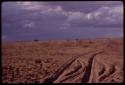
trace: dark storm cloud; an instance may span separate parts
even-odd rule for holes
[[[94,33],[92,34],[97,37],[101,34],[101,36],[105,36],[107,32],[109,36],[110,31],[106,31],[102,33],[97,33],[100,32],[98,28],[103,29],[109,27],[113,30],[115,28],[119,29],[119,33],[116,33],[117,31],[112,32],[111,36],[116,34],[117,36],[121,36],[123,27],[122,28],[123,22],[123,7],[122,2],[118,1],[106,1],[100,2],[96,1],[90,2],[91,1],[81,2],[82,1],[76,2],[77,1],[73,2],[6,2],[2,3],[2,34],[6,40],[9,37],[8,39],[13,40],[22,39],[37,39],[35,38],[43,39],[64,38],[65,40],[66,36],[70,38],[77,37],[91,37],[91,36],[86,34],[86,32]],[[91,31],[87,31],[88,29]],[[90,28],[91,28],[93,29],[89,29]]]

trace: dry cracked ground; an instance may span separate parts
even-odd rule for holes
[[[3,83],[122,83],[123,81],[123,52],[123,39],[121,38],[106,38],[108,39],[103,39],[83,40],[65,40],[45,41],[40,41],[24,42],[4,43],[2,45],[2,79]]]

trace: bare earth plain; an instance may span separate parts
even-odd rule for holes
[[[124,75],[123,68],[123,39],[121,38],[103,38],[105,39],[81,40],[65,40],[37,41],[23,42],[3,43],[2,46],[2,79],[3,83],[55,83],[122,83],[123,81],[123,73]]]

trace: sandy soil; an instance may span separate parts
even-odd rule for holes
[[[25,42],[5,43],[2,44],[2,77],[3,83],[45,83],[49,82],[54,83],[122,83],[123,81],[123,39],[121,38],[108,38],[110,39],[105,39],[85,40],[67,40],[47,41],[39,41]]]

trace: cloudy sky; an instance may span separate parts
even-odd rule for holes
[[[32,40],[36,39],[43,40],[64,39],[81,39],[94,38],[115,37],[122,37],[123,35],[123,3],[119,1],[69,1],[57,1],[49,2],[51,1],[43,2],[38,2],[32,1],[26,2],[20,1],[22,2],[17,1],[15,2],[3,2],[2,5],[2,40],[7,41],[11,41]]]

